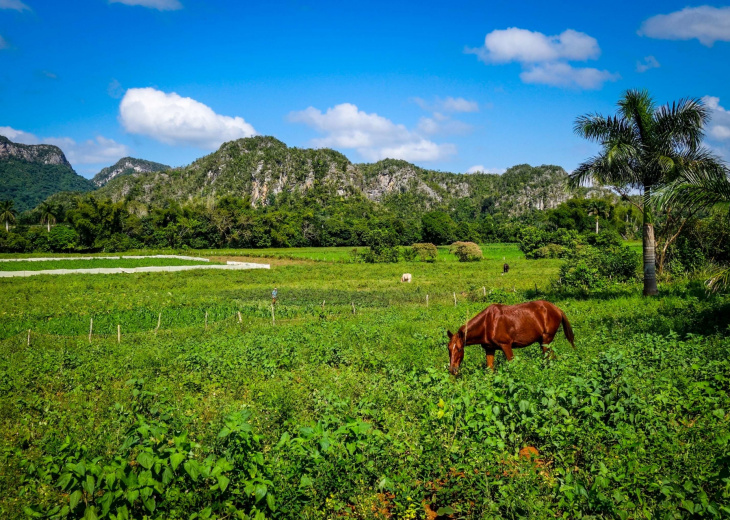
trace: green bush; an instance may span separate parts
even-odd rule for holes
[[[75,249],[78,243],[79,236],[74,229],[61,225],[57,225],[51,229],[51,231],[48,235],[48,244],[53,252],[67,252]]]
[[[456,242],[451,245],[450,250],[451,253],[457,256],[460,262],[467,262],[480,261],[483,257],[482,251],[476,243],[470,242]]]
[[[614,246],[600,249],[592,246],[580,246],[567,257],[565,262],[561,265],[557,285],[563,287],[585,289],[583,290],[602,289],[612,282],[621,283],[627,282],[637,279],[638,270],[640,265],[640,257],[638,253],[624,246]]]
[[[412,245],[412,249],[418,257],[420,261],[427,262],[435,262],[438,256],[438,252],[437,248],[434,244],[430,243],[417,243]]]
[[[556,244],[548,244],[543,246],[532,252],[532,259],[548,259],[561,258],[566,255],[566,247]]]

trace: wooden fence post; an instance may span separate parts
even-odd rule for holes
[[[354,315],[356,314],[356,310],[355,307],[354,302],[351,302],[353,314]]]
[[[27,342],[27,346],[30,347],[31,341],[31,329],[28,330]]]
[[[122,343],[121,342],[121,327],[119,323],[118,325],[118,344]]]
[[[91,343],[92,336],[93,330],[93,317],[91,317],[90,320],[89,338],[89,343]]]
[[[238,318],[238,322],[241,323],[242,323],[242,317],[240,311],[238,311],[237,314]]]
[[[486,296],[486,289],[484,285],[483,288],[483,296]]]
[[[429,303],[429,296],[427,293],[426,298],[426,305],[428,309]]]
[[[208,326],[208,313],[206,310],[205,317],[205,330],[207,330]]]
[[[161,323],[161,311],[158,316],[158,322],[154,332],[155,332],[156,335],[160,327]]]
[[[457,301],[456,299],[455,292],[453,293],[454,305],[457,306]]]
[[[275,314],[274,305],[272,302],[271,306],[272,322],[272,326],[275,326]]]

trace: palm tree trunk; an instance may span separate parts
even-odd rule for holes
[[[5,221],[6,233],[9,233],[9,221],[7,220]]]
[[[650,206],[650,187],[646,186],[644,194],[643,215],[643,279],[644,283],[643,296],[653,296],[658,294],[656,278],[656,267],[655,244],[654,228]]]
[[[47,231],[50,232],[50,218],[47,222]]]
[[[599,218],[600,217],[596,216],[596,229],[595,233],[598,234],[599,234]]]

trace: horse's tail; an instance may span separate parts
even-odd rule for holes
[[[574,338],[574,334],[570,323],[565,313],[561,311],[562,316],[562,320],[563,330],[567,340],[569,341],[571,345],[575,348]]]

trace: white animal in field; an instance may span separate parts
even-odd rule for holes
[[[409,273],[404,273],[401,278],[401,282],[406,282],[410,283],[412,280],[412,275]]]

